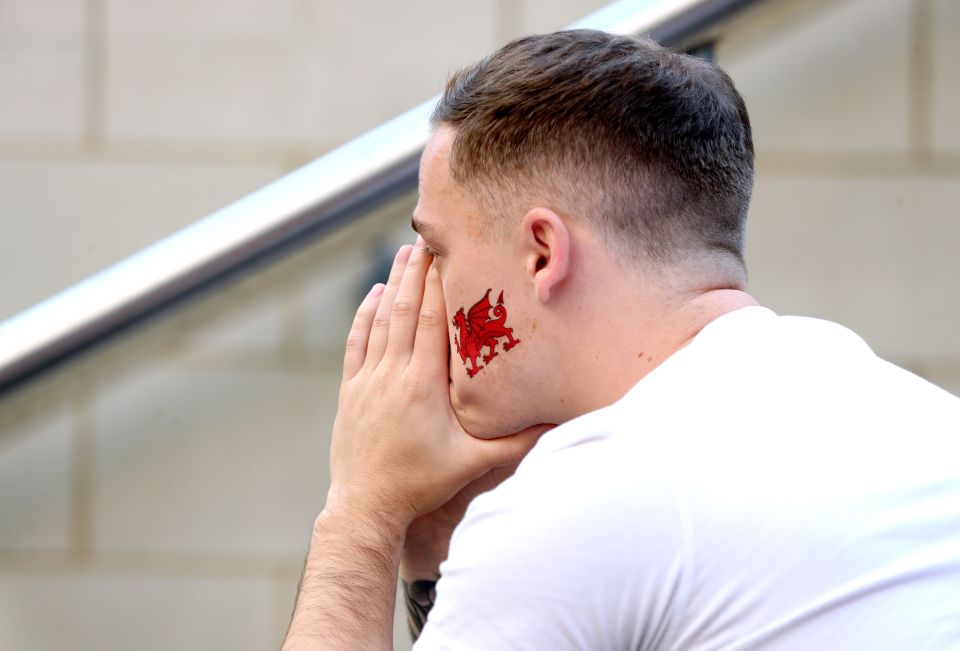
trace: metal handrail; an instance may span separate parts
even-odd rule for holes
[[[428,118],[438,98],[432,98],[398,117],[255,192],[0,324],[0,392],[145,318],[271,255],[278,255],[362,214],[416,185],[418,159],[428,137]],[[667,45],[681,45],[751,4],[751,0],[620,0],[572,25],[571,28],[592,28],[620,34],[647,33]]]

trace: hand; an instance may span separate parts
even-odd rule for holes
[[[360,305],[348,339],[337,417],[334,426],[331,450],[331,486],[325,510],[341,510],[358,515],[372,516],[403,534],[413,520],[444,505],[467,484],[493,469],[517,462],[534,444],[544,428],[533,428],[508,437],[486,440],[470,436],[460,425],[449,401],[448,338],[445,307],[439,275],[419,238],[416,247],[403,246],[398,253],[386,287],[376,285]]]

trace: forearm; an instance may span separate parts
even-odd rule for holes
[[[386,286],[375,284],[359,307],[347,341],[337,414],[332,431],[330,453],[331,485],[325,510],[316,521],[292,622],[283,648],[287,651],[314,649],[390,649],[398,572],[405,537],[413,521],[448,504],[465,486],[493,469],[516,464],[532,447],[543,430],[535,427],[503,438],[486,440],[473,437],[460,426],[450,401],[449,340],[445,319],[438,317],[446,312],[442,280],[424,242],[418,238],[417,247],[400,247]]]
[[[425,625],[436,599],[435,587],[440,578],[440,565],[447,559],[454,529],[460,524],[470,503],[479,495],[493,489],[514,472],[518,464],[509,464],[492,469],[466,486],[440,509],[415,520],[408,528],[399,572],[402,583],[409,631],[413,640],[417,640]]]
[[[437,581],[429,580],[419,580],[410,582],[403,579],[402,583],[406,609],[408,630],[412,640],[417,641],[425,625],[436,598],[435,586]]]
[[[413,642],[418,639],[425,625],[436,598],[435,586],[440,577],[439,566],[447,558],[450,534],[445,528],[442,532],[430,529],[425,531],[415,522],[408,531],[406,545],[403,551],[399,573],[403,590],[408,629]]]
[[[326,510],[316,519],[306,564],[291,624],[282,651],[333,649],[383,650],[392,648],[394,611],[398,569],[403,540],[402,528],[375,517]]]

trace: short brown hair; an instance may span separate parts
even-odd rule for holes
[[[754,154],[747,111],[729,76],[713,63],[668,50],[648,38],[618,36],[592,30],[571,30],[516,39],[485,59],[452,75],[430,121],[434,125],[449,125],[456,130],[450,156],[451,176],[497,212],[514,200],[555,202],[551,207],[586,220],[620,258],[674,265],[693,259],[725,262],[742,272],[745,219],[752,189]]]

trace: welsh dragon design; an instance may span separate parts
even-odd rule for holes
[[[488,347],[489,353],[482,356],[483,363],[487,364],[498,355],[496,348],[499,338],[505,337],[509,340],[503,345],[503,351],[508,351],[522,341],[513,337],[512,328],[505,326],[507,312],[503,302],[503,292],[501,291],[496,305],[491,304],[489,296],[492,289],[488,289],[484,297],[472,307],[465,316],[463,307],[459,309],[453,319],[453,326],[459,330],[459,336],[455,334],[454,338],[458,354],[466,367],[468,358],[473,368],[467,367],[468,377],[473,378],[484,366],[477,364],[484,347]]]

